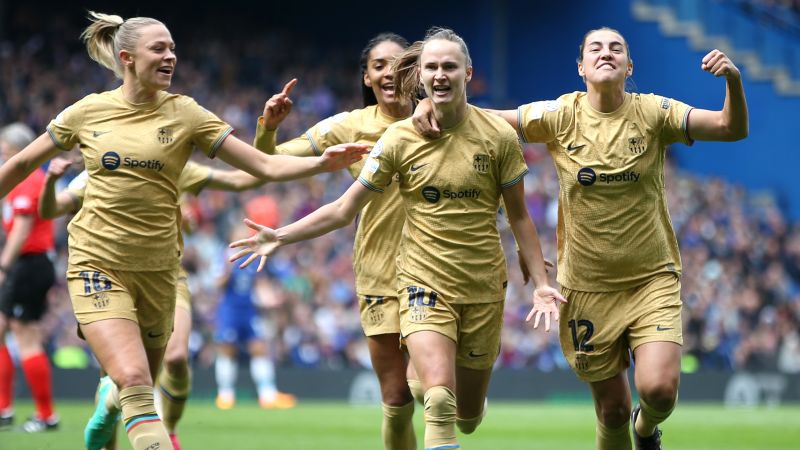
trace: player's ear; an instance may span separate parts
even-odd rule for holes
[[[372,84],[367,72],[365,70],[363,73],[363,79],[364,83],[366,86],[371,88],[372,86]]]

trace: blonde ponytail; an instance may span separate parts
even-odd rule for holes
[[[144,17],[138,17],[125,20],[121,16],[98,13],[90,10],[89,18],[92,23],[82,32],[81,39],[85,42],[89,56],[98,63],[114,72],[117,78],[123,79],[124,70],[119,58],[119,51],[124,50],[134,53],[140,34],[140,28],[150,25],[163,23],[155,19]]]
[[[401,98],[417,98],[420,85],[420,79],[419,60],[425,41],[416,41],[394,59],[392,66],[393,77],[397,96]]]

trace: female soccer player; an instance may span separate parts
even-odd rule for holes
[[[191,317],[191,296],[187,281],[187,275],[181,266],[179,270],[173,332],[168,341],[162,368],[157,380],[160,393],[161,417],[175,449],[179,450],[180,446],[176,430],[191,389],[191,377],[188,346],[192,323]],[[39,201],[39,213],[43,218],[52,219],[63,215],[77,213],[81,207],[85,197],[88,172],[83,171],[69,183],[66,189],[58,193],[55,192],[55,184],[70,166],[71,162],[63,158],[54,158],[49,164]],[[218,170],[189,160],[183,169],[178,179],[179,198],[186,194],[198,195],[204,189],[227,191],[242,191],[260,186],[264,182],[240,170]],[[107,442],[106,450],[111,446]]]
[[[124,20],[119,16],[91,13],[92,22],[82,35],[91,57],[123,79],[121,88],[88,96],[61,112],[38,138],[0,168],[0,196],[4,196],[40,164],[79,143],[89,175],[84,205],[69,226],[70,255],[67,272],[68,286],[81,333],[113,382],[101,387],[99,404],[85,431],[86,448],[98,449],[107,441],[120,407],[129,439],[135,450],[151,448],[172,449],[167,432],[155,412],[153,400],[153,378],[157,374],[173,324],[180,247],[177,235],[177,180],[195,145],[211,157],[219,155],[223,160],[264,180],[290,179],[345,167],[359,158],[364,146],[341,146],[317,159],[265,155],[231,135],[232,128],[188,97],[166,93],[176,66],[175,46],[167,26],[154,19],[141,17]]]
[[[380,383],[383,407],[382,435],[385,448],[391,450],[409,450],[417,447],[412,421],[414,405],[406,378],[406,357],[399,345],[400,322],[396,283],[395,257],[398,252],[401,231],[405,218],[397,182],[386,187],[385,192],[361,210],[354,248],[354,269],[362,323],[375,372]],[[317,124],[301,136],[278,146],[275,150],[281,154],[301,156],[317,156],[321,148],[344,142],[357,142],[374,145],[390,125],[411,115],[412,101],[396,94],[391,67],[393,60],[409,45],[405,39],[393,33],[382,33],[371,39],[361,53],[360,63],[362,72],[361,84],[364,108],[335,115]],[[292,104],[283,101],[293,84],[266,102],[263,117],[259,118],[255,143],[256,148],[268,151],[274,147],[275,129],[289,112]],[[356,180],[364,164],[359,162],[347,169]]]
[[[533,300],[537,316],[557,317],[557,303],[564,298],[548,284],[537,232],[525,209],[523,197],[523,176],[528,172],[514,131],[502,120],[466,103],[466,85],[473,73],[466,43],[451,30],[435,28],[429,31],[424,41],[415,43],[395,60],[395,93],[404,98],[415,92],[420,81],[433,101],[435,114],[446,130],[440,139],[427,141],[415,131],[409,119],[390,126],[373,148],[358,179],[341,198],[294,223],[276,230],[245,220],[258,233],[253,237],[232,243],[231,247],[244,247],[232,257],[232,261],[250,254],[241,265],[246,267],[261,255],[260,268],[279,246],[318,236],[348,224],[366,204],[393,183],[398,183],[406,217],[397,265],[401,333],[404,338],[413,364],[423,385],[426,423],[425,449],[458,448],[454,425],[470,434],[480,422],[492,366],[498,354],[506,280],[506,267],[495,222],[501,195],[506,204],[512,229],[536,284]]]
[[[597,447],[601,449],[631,449],[628,420],[632,419],[636,449],[660,449],[661,431],[656,427],[672,413],[677,400],[682,339],[680,284],[681,264],[677,241],[669,217],[664,181],[664,162],[666,146],[677,141],[692,145],[694,140],[733,141],[742,139],[748,135],[748,113],[739,70],[726,55],[715,49],[703,57],[700,68],[716,76],[726,77],[726,95],[721,112],[697,109],[672,99],[651,94],[625,93],[625,81],[634,71],[628,44],[620,32],[605,27],[588,32],[579,46],[578,73],[585,81],[588,90],[563,95],[554,101],[536,102],[508,111],[495,111],[517,128],[526,141],[547,143],[559,176],[558,279],[567,300],[560,328],[561,349],[576,373],[591,386],[597,417]],[[627,380],[629,348],[635,360],[634,377],[640,401],[631,415],[631,395]],[[414,121],[427,129],[423,105]]]
[[[22,425],[25,432],[35,432],[58,429],[59,419],[53,408],[51,365],[43,346],[44,338],[39,324],[47,309],[47,294],[55,279],[53,264],[48,255],[54,247],[52,222],[39,216],[36,209],[37,200],[44,178],[43,170],[37,169],[11,191],[3,203],[3,227],[7,233],[0,257],[0,430],[13,425],[13,390],[14,368],[5,340],[6,332],[10,330],[14,337],[19,351],[21,366],[36,405],[36,413]],[[35,135],[31,129],[22,123],[15,123],[0,129],[0,157],[6,161],[33,141]]]

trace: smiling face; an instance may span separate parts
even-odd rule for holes
[[[126,73],[130,73],[141,87],[150,92],[154,92],[169,89],[177,60],[175,53],[175,44],[168,29],[163,24],[153,24],[141,28],[135,51],[131,52],[120,50],[120,59],[126,67]]]
[[[624,86],[625,79],[632,74],[633,65],[629,55],[628,47],[623,37],[615,31],[607,29],[600,29],[587,34],[584,41],[581,59],[578,65],[578,72],[588,85],[615,84],[620,84]]]
[[[466,56],[456,42],[442,39],[434,39],[426,43],[421,53],[419,62],[420,70],[420,77],[427,95],[435,105],[443,105],[455,102],[466,102],[466,83],[470,81],[472,74],[472,67],[466,65]]]
[[[403,52],[403,48],[395,42],[386,40],[380,43],[371,49],[368,56],[366,72],[363,75],[364,83],[367,87],[371,88],[380,106],[384,107],[390,104],[395,104],[400,102],[395,94],[395,86],[391,69],[392,63],[396,56]]]

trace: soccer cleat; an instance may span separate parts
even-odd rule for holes
[[[174,450],[182,450],[182,448],[179,442],[179,440],[176,434],[177,433],[169,433],[169,437],[172,444]]]
[[[11,429],[13,425],[14,420],[14,416],[13,412],[9,412],[5,414],[0,414],[0,431],[5,430]]]
[[[36,433],[46,431],[54,431],[58,429],[60,420],[58,416],[54,414],[48,419],[44,420],[36,416],[34,416],[25,421],[22,426],[23,431],[30,433]]]
[[[661,431],[657,426],[652,436],[647,437],[642,437],[637,434],[635,426],[638,415],[641,409],[640,405],[637,403],[631,414],[631,424],[633,428],[633,432],[634,442],[636,450],[661,450]]]
[[[264,409],[288,409],[292,408],[296,405],[297,401],[295,396],[287,393],[277,392],[274,399],[270,401],[265,399],[260,399],[259,402],[260,407]]]
[[[229,410],[233,408],[235,404],[235,397],[230,395],[218,394],[215,401],[216,407],[222,410]]]
[[[110,413],[106,407],[106,398],[109,393],[113,383],[109,377],[105,375],[100,381],[97,398],[97,404],[94,412],[87,424],[84,431],[84,437],[85,445],[88,450],[101,450],[111,438],[115,429],[114,425],[119,420],[120,412]]]

